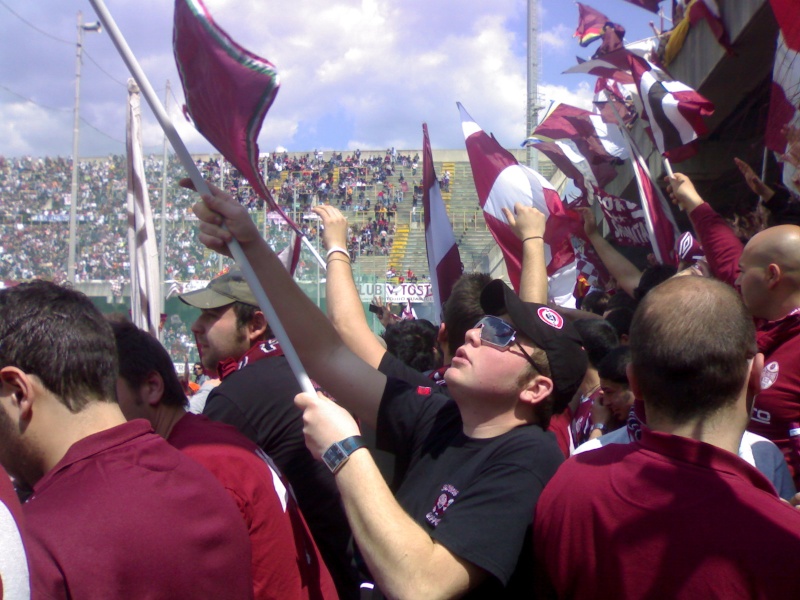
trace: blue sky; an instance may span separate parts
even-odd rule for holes
[[[517,146],[525,137],[527,1],[516,0],[312,0],[206,0],[206,5],[216,20],[237,42],[277,64],[283,83],[258,140],[262,151],[273,151],[278,145],[290,150],[420,148],[422,122],[427,120],[434,148],[463,148],[456,101],[461,101],[478,123],[507,146]],[[76,13],[82,10],[85,23],[97,20],[89,0],[0,0],[0,156],[71,155],[75,68]],[[96,156],[124,152],[124,108],[128,73],[106,33],[85,33],[81,104],[81,156]],[[192,152],[207,152],[211,148],[181,116],[178,104],[184,102],[171,51],[172,3],[167,0],[106,0],[106,4],[162,100],[167,79],[171,82],[174,96],[169,111]],[[541,70],[539,87],[543,102],[560,101],[588,107],[593,87],[591,79],[560,73],[575,63],[575,55],[589,57],[597,46],[581,49],[572,35],[577,23],[577,4],[559,0],[541,0]],[[626,42],[653,35],[648,22],[659,17],[621,0],[596,0],[587,3],[627,28]],[[147,113],[144,122],[145,151],[160,153],[162,136],[155,120]]]

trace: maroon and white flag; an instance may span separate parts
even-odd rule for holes
[[[162,295],[159,284],[159,260],[152,214],[144,171],[143,161],[141,131],[140,91],[133,79],[128,79],[128,101],[126,115],[126,137],[128,173],[127,180],[127,198],[128,240],[130,260],[130,280],[131,314],[132,322],[139,328],[158,338],[161,312]]]
[[[551,110],[533,132],[532,138],[537,138],[544,141],[559,140],[570,140],[575,146],[578,152],[585,157],[599,186],[603,187],[615,178],[617,174],[613,164],[619,160],[609,151],[596,130],[596,123],[592,118],[594,114],[584,109],[561,103]]]
[[[633,76],[638,89],[644,109],[643,117],[649,121],[652,131],[653,139],[660,153],[671,161],[680,162],[697,153],[694,142],[707,131],[703,118],[711,115],[714,111],[713,104],[693,89],[680,82],[673,80],[663,71],[640,56],[629,53],[628,58]]]
[[[773,70],[773,76],[767,124],[765,135],[765,144],[771,150],[781,155],[787,152],[787,140],[783,129],[788,126],[800,127],[800,19],[797,12],[797,2],[793,0],[769,0],[779,26],[779,34]],[[783,180],[787,187],[793,187],[792,178],[795,170],[790,163],[783,163]]]
[[[449,296],[455,283],[461,276],[463,267],[453,231],[441,193],[438,179],[435,172],[427,125],[423,123],[423,198],[426,250],[435,310],[434,315],[440,315],[442,306]]]
[[[487,225],[503,254],[510,281],[515,290],[519,290],[521,271],[522,243],[511,230],[502,211],[503,206],[513,213],[516,202],[539,209],[546,217],[544,240],[550,299],[564,306],[574,306],[573,291],[575,287],[577,274],[577,261],[571,239],[574,236],[584,238],[582,220],[578,214],[565,208],[559,194],[548,180],[528,167],[519,164],[517,160],[492,137],[482,130],[462,106],[458,103],[466,145],[478,197]]]
[[[630,72],[630,66],[627,58],[630,53],[627,49],[622,48],[603,55],[599,57],[588,60],[577,58],[578,64],[564,71],[564,74],[574,73],[592,75],[616,81],[622,84],[630,84],[634,82],[633,77]]]
[[[618,245],[641,247],[649,246],[650,242],[643,210],[639,205],[611,194],[601,189],[595,189],[595,194],[614,242]]]

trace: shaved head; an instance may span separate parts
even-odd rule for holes
[[[773,262],[789,273],[800,274],[800,227],[793,225],[780,225],[763,230],[752,238],[746,247],[746,251],[751,252],[754,260],[764,266]]]
[[[745,386],[749,375],[749,360],[756,354],[755,329],[751,318],[738,295],[730,286],[715,280],[697,277],[683,277],[669,280],[651,291],[638,308],[631,329],[630,339],[632,372],[637,381],[642,398],[649,410],[654,409],[675,423],[684,423],[695,417],[707,415],[736,402]]]
[[[753,316],[770,320],[780,319],[800,304],[800,227],[793,225],[779,225],[765,230],[754,236],[745,247],[739,260],[740,274],[737,280],[744,302]]]

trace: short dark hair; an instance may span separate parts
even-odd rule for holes
[[[617,290],[617,292],[610,296],[609,300],[606,306],[606,312],[619,308],[627,308],[634,311],[638,303],[634,298],[622,290]]]
[[[648,267],[642,272],[638,286],[634,290],[634,297],[637,301],[641,301],[650,290],[671,278],[677,273],[677,269],[674,265],[661,264]]]
[[[752,319],[737,293],[730,286],[712,279],[696,277],[681,277],[665,282],[647,295],[638,308],[631,329],[631,363],[642,398],[646,404],[677,424],[684,423],[695,417],[708,415],[736,401],[749,373],[748,360],[756,354],[755,331]]]
[[[164,383],[164,391],[161,401],[164,406],[185,406],[187,401],[173,363],[167,352],[157,339],[148,333],[138,328],[123,316],[112,315],[108,318],[115,338],[119,361],[119,375],[133,390],[141,388],[149,374],[156,371]]]
[[[609,294],[603,291],[595,290],[583,297],[580,304],[580,309],[584,311],[596,314],[601,315],[605,312],[611,298]]]
[[[581,338],[591,366],[596,368],[599,363],[608,352],[619,345],[619,337],[614,327],[605,320],[596,318],[577,319],[573,324]]]
[[[424,372],[438,367],[436,356],[436,346],[438,330],[432,323],[423,319],[411,319],[401,321],[388,325],[383,335],[388,351],[395,356],[405,364],[418,371]]]
[[[109,325],[88,297],[78,291],[46,281],[33,281],[0,291],[0,367],[13,366],[39,378],[47,390],[54,394],[73,413],[78,413],[92,401],[115,402],[115,387],[118,368],[113,336]]]
[[[632,321],[635,313],[631,308],[617,308],[612,310],[606,315],[605,320],[613,326],[619,337],[625,335],[629,335]]]
[[[241,329],[247,326],[254,318],[257,312],[262,312],[259,307],[249,304],[237,301],[237,302],[232,303],[233,309],[236,316],[236,324],[238,329]],[[260,340],[265,340],[274,336],[268,323],[266,330]]]
[[[454,353],[456,349],[465,343],[466,333],[485,315],[480,303],[481,291],[493,280],[488,274],[482,273],[463,274],[454,285],[450,295],[444,304],[442,319],[446,327],[447,337],[450,352]]]
[[[624,345],[612,349],[599,363],[597,367],[599,377],[606,380],[621,384],[628,385],[628,379],[626,369],[631,360],[630,351],[630,346]]]

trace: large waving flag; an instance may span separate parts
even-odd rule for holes
[[[673,161],[679,162],[695,154],[696,150],[694,142],[707,131],[703,118],[713,114],[714,108],[713,104],[694,90],[682,83],[671,79],[662,71],[646,60],[634,54],[628,54],[628,60],[645,110],[643,115],[650,123],[655,144],[661,154]]]
[[[521,270],[522,244],[510,228],[502,211],[503,206],[513,213],[516,202],[535,207],[547,217],[544,238],[550,298],[563,305],[574,305],[573,291],[575,287],[577,274],[577,261],[571,240],[571,236],[584,237],[582,222],[577,213],[567,211],[554,187],[540,174],[522,165],[492,137],[480,128],[460,103],[458,103],[466,145],[478,197],[488,227],[503,253],[510,281],[515,290],[519,290]]]
[[[438,180],[435,172],[427,125],[423,123],[423,198],[426,250],[436,316],[440,315],[442,306],[449,296],[455,283],[462,274],[462,265],[452,226],[447,215]]]
[[[611,21],[606,16],[595,9],[581,3],[577,3],[579,11],[579,22],[575,32],[574,37],[578,37],[580,46],[585,47],[602,37],[605,25]]]
[[[532,137],[546,141],[557,140],[569,140],[574,143],[577,150],[586,158],[599,186],[603,187],[615,178],[617,174],[613,164],[618,162],[618,158],[609,151],[595,128],[595,122],[592,118],[593,114],[587,110],[561,103],[549,112],[534,131]]]
[[[259,151],[257,140],[263,121],[278,91],[279,81],[277,70],[273,64],[241,47],[224,31],[214,21],[201,0],[175,0],[173,49],[186,101],[186,110],[191,117],[198,131],[243,175],[270,210],[277,211],[291,228],[301,236],[300,230],[274,201],[260,174],[258,165]]]
[[[142,148],[141,127],[140,92],[133,79],[128,79],[128,102],[126,114],[126,138],[128,171],[127,188],[128,236],[130,258],[131,314],[132,322],[139,328],[158,338],[161,312],[162,293],[159,284],[159,261],[152,215],[144,172]]]

